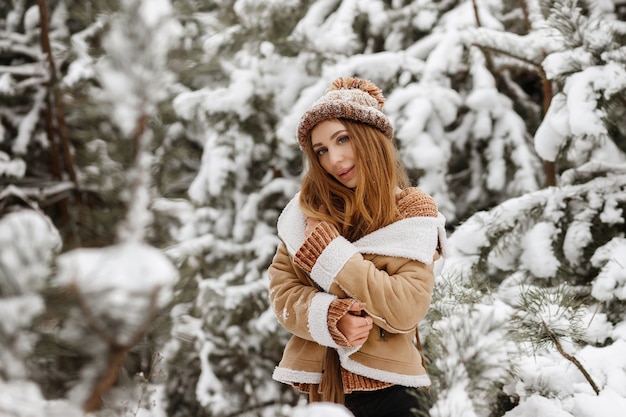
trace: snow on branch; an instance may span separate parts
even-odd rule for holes
[[[39,212],[27,208],[4,215],[0,221],[0,245],[2,252],[0,259],[0,294],[9,295],[30,294],[42,289],[49,272],[49,264],[54,256],[60,251],[62,246],[61,237],[49,218]]]
[[[535,134],[535,147],[542,158],[549,161],[554,161],[566,149],[568,153],[568,159],[577,160],[582,157],[581,153],[589,153],[590,144],[585,144],[580,142],[594,142],[594,148],[598,150],[606,149],[606,156],[613,155],[618,156],[619,152],[612,141],[606,140],[610,136],[605,124],[606,116],[606,111],[599,103],[601,99],[607,100],[626,91],[626,70],[617,63],[609,63],[603,66],[591,66],[566,78],[563,90],[553,97],[547,113]],[[553,68],[552,60],[557,57],[553,55],[546,59],[546,68]],[[559,72],[554,68],[552,73]]]
[[[22,119],[19,125],[18,134],[12,145],[12,151],[17,155],[24,155],[33,137],[33,134],[39,122],[39,116],[46,103],[45,99],[47,95],[47,90],[40,87],[34,97],[33,104],[30,110]]]
[[[497,274],[496,271],[522,271],[536,278],[558,278],[565,266],[585,265],[588,261],[582,255],[590,250],[592,232],[599,222],[617,232],[620,224],[624,223],[625,213],[615,208],[626,201],[626,175],[593,178],[585,183],[541,190],[508,200],[489,211],[478,212],[457,229],[450,238],[451,256],[446,262],[443,273],[456,275],[463,281],[471,279],[473,273],[488,267],[487,274]],[[537,265],[554,265],[556,256],[561,266],[539,269]],[[542,223],[546,224],[538,230],[532,226]],[[533,249],[537,247],[545,247],[540,251]],[[556,226],[553,233],[548,232],[553,229],[550,225]],[[527,234],[535,239],[526,239]]]
[[[82,301],[87,314],[93,319],[92,323],[101,336],[112,344],[122,346],[132,345],[137,335],[145,330],[146,320],[156,309],[164,306],[172,295],[172,288],[178,277],[176,269],[160,250],[141,244],[128,243],[101,249],[75,249],[58,257],[59,271],[55,282],[61,285],[75,288],[77,295]]]
[[[125,135],[130,136],[136,129],[141,116],[154,114],[156,104],[166,97],[168,92],[165,87],[171,83],[173,75],[167,70],[167,57],[169,50],[176,44],[181,32],[180,25],[173,18],[170,0],[126,0],[122,2],[120,13],[112,16],[109,30],[102,41],[106,56],[98,63],[97,71],[104,88],[104,99],[113,104],[112,113],[113,119]]]
[[[2,378],[22,380],[28,377],[28,369],[25,361],[33,352],[37,337],[31,329],[34,320],[45,311],[45,302],[40,292],[45,288],[53,257],[61,250],[61,238],[49,219],[39,212],[27,208],[4,215],[0,220],[0,248],[2,248],[0,259],[0,314],[2,318],[0,326],[0,338],[3,342],[0,347],[0,369],[2,369]],[[0,394],[0,410],[5,411],[10,408],[5,402],[9,399]],[[5,394],[10,387],[2,386],[0,392]]]
[[[0,64],[0,73],[5,74],[10,74],[15,76],[24,77],[38,77],[44,80],[45,76],[45,72],[39,63],[26,63],[26,64],[6,66]]]
[[[170,50],[178,40],[181,32],[180,24],[174,19],[172,7],[169,0],[124,0],[121,5],[121,11],[111,17],[109,31],[104,35],[103,46],[106,54],[99,62],[96,69],[98,77],[103,87],[102,100],[110,105],[111,118],[125,136],[134,140],[135,162],[128,175],[128,185],[123,196],[128,204],[126,219],[119,225],[118,234],[120,240],[139,242],[143,240],[146,227],[153,221],[149,208],[152,158],[149,145],[154,136],[147,122],[157,113],[157,105],[169,95],[169,87],[173,82],[174,76],[167,68],[167,58]]]
[[[19,158],[12,159],[9,155],[4,152],[0,151],[0,177],[5,177],[22,178],[26,171],[26,164],[23,159]],[[0,131],[0,137],[2,132]]]

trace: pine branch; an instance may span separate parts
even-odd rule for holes
[[[546,333],[561,355],[567,360],[574,364],[580,371],[588,382],[592,387],[596,394],[599,395],[600,391],[590,375],[578,360],[573,356],[565,352],[561,344],[556,336],[549,328],[544,320],[542,320],[542,325]]]
[[[475,46],[484,51],[487,51],[512,58],[516,60],[524,63],[536,69],[542,78],[545,78],[545,74],[540,64],[525,58],[519,56],[512,53],[508,51],[504,50],[491,46],[482,45],[475,43],[470,44]]]
[[[145,212],[149,211],[147,197],[142,194],[148,186],[150,179],[149,166],[146,166],[145,159],[145,155],[148,151],[148,124],[149,116],[143,111],[136,122],[135,131],[133,139],[135,145],[134,152],[134,160],[133,171],[130,176],[128,187],[130,196],[125,219],[118,231],[118,239],[122,241],[130,240],[143,242],[147,226]],[[145,213],[139,216],[138,212]]]
[[[552,84],[547,78],[542,66],[532,61],[503,50],[490,46],[481,45],[474,43],[472,45],[477,47],[483,51],[487,60],[487,65],[490,72],[495,75],[496,73],[494,69],[490,66],[491,61],[487,52],[489,51],[509,57],[518,60],[535,68],[539,74],[542,81],[543,100],[542,105],[543,114],[545,115],[550,105],[553,94],[552,91]],[[556,185],[556,163],[553,161],[544,161],[545,187],[553,186]]]

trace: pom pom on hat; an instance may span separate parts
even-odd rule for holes
[[[369,80],[347,77],[342,77],[335,80],[320,99],[315,102],[302,116],[297,131],[298,140],[301,150],[305,147],[312,129],[320,122],[331,119],[345,119],[365,123],[380,130],[388,139],[393,140],[393,128],[388,118],[382,111],[385,100],[381,89]]]

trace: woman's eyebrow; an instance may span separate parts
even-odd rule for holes
[[[340,130],[336,132],[329,138],[333,139],[340,134],[345,133],[347,133],[347,130]]]

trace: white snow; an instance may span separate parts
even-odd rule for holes
[[[26,171],[26,164],[24,160],[20,158],[16,158],[11,160],[9,155],[4,152],[0,151],[0,177],[7,177],[22,178]],[[3,133],[1,128],[0,130],[0,135]]]
[[[350,417],[354,415],[343,406],[335,404],[321,402],[323,403],[312,403],[307,405],[294,408],[291,417]]]
[[[555,275],[560,265],[560,263],[554,254],[552,243],[558,236],[558,231],[552,223],[548,223],[542,222],[535,225],[523,238],[522,244],[523,250],[520,259],[524,267],[537,277],[542,278],[549,278]]]
[[[554,401],[538,395],[532,395],[532,396],[524,400],[516,407],[512,410],[506,413],[504,417],[521,417],[540,416],[561,417],[573,417],[573,415],[563,410],[558,401]]]
[[[168,92],[166,87],[173,77],[166,68],[168,51],[175,45],[182,33],[181,25],[171,16],[172,9],[169,0],[126,0],[121,4],[128,13],[123,19],[112,19],[111,28],[106,34],[103,40],[103,47],[107,53],[97,64],[96,69],[98,77],[103,86],[103,99],[111,103],[113,119],[125,135],[129,136],[137,129],[141,115],[151,115],[155,110],[155,105],[166,97]],[[138,12],[133,16],[129,15],[134,6],[138,6]],[[71,80],[80,77],[80,71],[72,76]]]
[[[314,3],[309,7],[304,18],[302,18],[294,30],[293,36],[303,37],[306,41],[311,43],[312,47],[321,50],[326,50],[337,53],[344,52],[356,51],[357,45],[357,41],[356,36],[352,30],[354,16],[354,12],[358,6],[356,0],[350,0],[338,2],[337,0],[322,0]]]
[[[25,209],[4,215],[0,220],[0,280],[3,296],[25,294],[31,294],[44,288],[49,271],[49,264],[61,249],[62,245],[61,236],[50,220],[43,214],[34,210]]]
[[[59,272],[56,278],[56,284],[74,288],[78,297],[83,299],[88,313],[99,323],[109,322],[109,337],[116,341],[119,345],[124,346],[131,342],[137,335],[146,330],[146,317],[150,317],[157,309],[164,306],[172,297],[172,288],[178,278],[178,272],[165,256],[162,251],[144,244],[132,242],[104,248],[75,249],[58,257]]]
[[[26,154],[29,145],[33,136],[36,126],[39,121],[39,114],[45,106],[45,99],[47,95],[47,91],[43,88],[38,88],[35,95],[33,105],[30,111],[22,119],[19,125],[18,134],[12,145],[12,151],[17,155],[22,155]]]
[[[592,295],[599,300],[608,301],[613,299],[626,300],[626,239],[622,238],[614,238],[603,246],[597,249],[591,259],[591,263],[600,270],[592,285]]]

